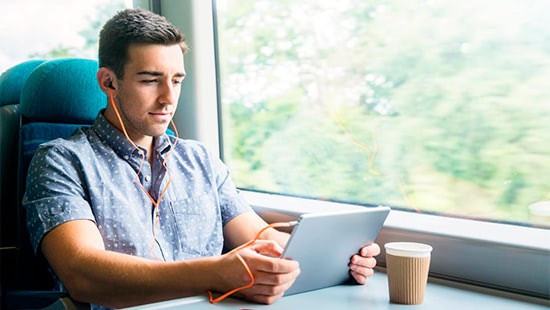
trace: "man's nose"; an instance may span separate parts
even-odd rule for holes
[[[171,81],[166,81],[168,82],[163,83],[163,85],[159,99],[160,103],[163,104],[174,104],[177,99],[177,89],[178,85],[174,85]]]

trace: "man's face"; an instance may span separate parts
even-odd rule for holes
[[[133,44],[128,51],[129,61],[125,66],[123,79],[118,81],[117,105],[126,128],[131,138],[138,143],[148,136],[156,137],[164,134],[176,109],[180,92],[181,83],[185,75],[183,55],[180,45],[141,44]],[[118,119],[114,122],[118,128]]]

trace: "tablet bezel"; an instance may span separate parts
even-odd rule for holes
[[[296,260],[300,263],[301,274],[297,278],[294,284],[285,292],[285,296],[341,284],[350,279],[348,263],[351,257],[358,252],[360,248],[374,241],[390,211],[389,207],[383,206],[334,212],[312,213],[302,214],[293,230],[289,240],[281,257]]]

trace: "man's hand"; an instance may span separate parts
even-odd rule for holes
[[[359,284],[366,284],[368,278],[373,275],[373,269],[376,265],[376,259],[372,256],[377,256],[380,252],[380,247],[376,243],[372,243],[362,248],[359,252],[360,255],[353,255],[350,261],[349,265],[351,274],[354,278]]]
[[[291,260],[279,258],[283,250],[281,246],[275,241],[270,241],[258,240],[253,245],[238,252],[248,265],[255,279],[254,285],[249,288],[239,291],[234,295],[259,303],[271,304],[282,297],[284,293],[294,282],[300,271],[298,262]],[[241,262],[237,258],[235,249],[221,257],[226,262],[222,265],[225,270],[220,272],[222,285],[216,289],[223,293],[239,287],[245,286],[250,283],[251,279]]]

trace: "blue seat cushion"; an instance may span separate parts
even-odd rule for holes
[[[20,112],[25,121],[34,122],[89,124],[93,123],[99,111],[107,106],[107,96],[100,90],[96,77],[98,66],[97,61],[88,59],[62,58],[46,62],[36,68],[28,77],[21,93]]]
[[[0,106],[15,104],[19,104],[21,92],[24,85],[28,77],[35,68],[44,62],[44,60],[31,60],[17,65],[9,69],[2,73],[0,77]]]

